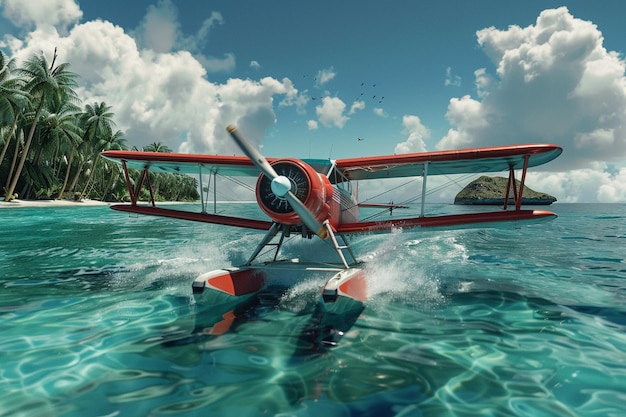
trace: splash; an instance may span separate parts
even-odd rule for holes
[[[110,282],[114,287],[128,291],[155,291],[168,293],[183,294],[191,296],[191,284],[195,278],[201,274],[211,270],[224,268],[233,265],[230,259],[228,247],[238,244],[242,246],[246,244],[240,238],[230,239],[224,234],[214,234],[210,229],[201,233],[195,233],[195,240],[169,239],[166,245],[154,243],[149,250],[138,256],[137,250],[129,251],[120,261],[127,261],[125,269],[112,275]]]
[[[428,265],[420,262],[425,253],[432,253],[434,249],[432,243],[425,239],[412,239],[415,235],[398,230],[382,239],[377,241],[377,245],[360,259],[366,264],[366,273],[368,280],[368,307],[374,308],[383,307],[391,303],[398,303],[420,307],[429,307],[441,303],[443,298],[439,291],[439,280],[436,272],[429,271]],[[364,244],[371,245],[372,241]]]
[[[297,283],[287,288],[285,292],[282,295],[278,304],[278,308],[297,314],[303,313],[311,309],[317,302],[320,296],[320,290],[325,284],[327,277],[321,276],[315,276]]]

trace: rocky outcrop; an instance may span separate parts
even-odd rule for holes
[[[503,205],[509,178],[482,176],[469,184],[460,192],[455,197],[454,204],[463,205]],[[546,193],[537,192],[525,186],[523,191],[522,205],[550,205],[558,199]],[[514,204],[511,190],[509,198],[508,204]],[[520,185],[519,180],[517,183],[518,190]]]

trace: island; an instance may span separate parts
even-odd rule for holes
[[[454,205],[504,205],[504,199],[506,192],[508,182],[508,178],[500,177],[481,176],[481,177],[473,181],[457,194],[454,201]],[[522,205],[550,205],[558,199],[548,194],[535,191],[525,186],[522,195]],[[508,204],[514,204],[513,196],[510,192]],[[516,181],[519,190],[520,182]]]

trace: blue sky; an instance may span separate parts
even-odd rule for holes
[[[626,202],[626,84],[624,55],[626,3],[614,1],[502,1],[498,0],[429,2],[413,1],[264,1],[136,0],[130,1],[0,0],[0,49],[21,60],[42,49],[48,56],[58,46],[60,58],[82,76],[79,93],[86,103],[103,100],[113,107],[119,128],[125,131],[130,144],[142,146],[157,140],[180,152],[239,153],[223,130],[227,124],[236,124],[269,156],[338,158],[517,143],[549,142],[564,146],[564,155],[546,167],[549,171],[532,173],[527,180],[531,186],[571,202]]]

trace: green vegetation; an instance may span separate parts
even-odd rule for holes
[[[30,199],[71,198],[77,200],[87,198],[105,201],[129,201],[129,195],[125,180],[119,165],[100,158],[100,153],[105,150],[126,149],[124,135],[120,130],[114,131],[114,114],[105,102],[95,102],[81,107],[81,101],[76,92],[78,75],[70,71],[68,62],[57,64],[56,49],[50,63],[43,54],[34,55],[24,62],[22,67],[17,67],[15,62],[0,50],[0,186],[5,202],[15,198]],[[194,178],[175,174],[151,173],[151,181],[158,200],[178,201],[198,199],[197,182]],[[145,151],[172,152],[167,146],[156,142],[146,147]]]
[[[509,179],[502,177],[481,176],[481,177],[473,181],[469,184],[460,192],[456,195],[454,204],[470,204],[503,205]],[[524,186],[522,203],[525,204],[550,204],[556,201],[556,198],[548,194],[537,192],[525,186]],[[513,192],[511,191],[509,195],[509,203],[513,204]],[[516,181],[516,188],[519,190],[521,184],[520,181]]]

